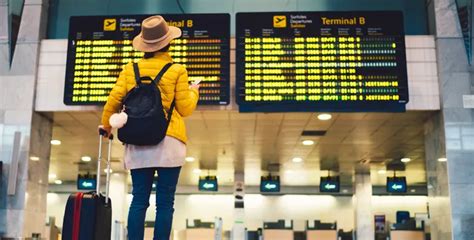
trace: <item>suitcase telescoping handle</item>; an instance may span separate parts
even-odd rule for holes
[[[97,169],[97,177],[96,192],[99,196],[101,194],[100,189],[101,164],[102,158],[102,151],[103,139],[107,134],[107,132],[103,129],[99,129],[99,145]],[[108,204],[109,194],[110,177],[111,159],[111,151],[113,139],[113,134],[108,135],[108,145],[107,162],[106,170],[107,168],[106,175],[106,188],[105,199],[105,203]]]

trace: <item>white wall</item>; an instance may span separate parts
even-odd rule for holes
[[[304,230],[306,220],[321,220],[325,222],[329,222],[338,221],[338,227],[347,231],[354,228],[354,219],[352,197],[339,197],[315,195],[294,195],[272,196],[263,196],[259,194],[246,194],[245,199],[246,223],[247,228],[253,230],[262,227],[263,221],[274,221],[280,219],[294,219],[295,230]],[[204,221],[214,221],[214,217],[218,216],[223,218],[225,230],[230,230],[233,219],[233,195],[197,195],[177,195],[175,202],[174,228],[178,230],[185,228],[185,223],[186,219],[201,219]],[[387,220],[391,222],[395,221],[395,213],[399,210],[403,210],[410,211],[412,215],[416,213],[427,213],[427,197],[423,196],[373,196],[372,201],[374,214],[386,214]],[[64,194],[48,193],[48,207],[47,212],[48,216],[55,216],[58,225],[62,225],[64,210],[68,194]],[[154,221],[154,195],[151,196],[149,209],[146,217],[148,221]],[[126,203],[129,204],[132,197],[128,194]]]

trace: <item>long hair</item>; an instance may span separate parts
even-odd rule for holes
[[[153,52],[145,52],[144,54],[144,58],[147,59],[154,57],[156,53],[161,52],[168,52],[170,47],[170,44],[168,44],[168,45],[161,49],[157,51]]]

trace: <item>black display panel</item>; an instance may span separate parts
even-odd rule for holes
[[[141,21],[150,15],[124,15],[122,16],[77,16],[70,18],[66,72],[64,101],[65,105],[101,105],[105,103],[108,95],[124,65],[131,61],[135,61],[143,57],[143,53],[134,51],[131,44],[134,37],[141,31]],[[182,37],[173,41],[170,52],[174,62],[183,65],[187,68],[190,82],[201,78],[199,105],[228,105],[230,100],[230,14],[164,14],[163,17],[167,20],[169,25],[180,27],[183,33]]]
[[[320,192],[323,193],[339,193],[340,191],[340,180],[338,176],[336,177],[321,177],[320,180]]]
[[[200,191],[217,192],[218,190],[218,181],[216,176],[206,176],[204,177],[200,177],[198,185],[199,192]]]
[[[260,191],[263,193],[276,193],[280,192],[281,187],[280,186],[280,180],[279,176],[265,176],[267,177],[262,176],[261,179],[260,187]]]
[[[238,13],[236,19],[236,97],[241,112],[298,112],[302,111],[317,112],[405,112],[405,105],[408,101],[407,73],[404,29],[402,12],[392,11],[381,11],[379,12],[292,12]]]
[[[407,191],[407,186],[406,177],[387,177],[387,185],[386,183],[387,192],[392,193],[406,193]]]
[[[97,182],[96,176],[87,174],[85,175],[80,175],[79,173],[77,180],[77,189],[80,190],[96,190]]]

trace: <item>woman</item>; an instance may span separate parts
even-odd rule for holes
[[[161,91],[163,107],[168,111],[174,98],[175,108],[171,116],[171,122],[168,128],[166,137],[161,143],[155,146],[144,146],[126,145],[124,160],[126,168],[131,170],[133,199],[130,207],[128,219],[128,232],[130,240],[142,240],[144,236],[144,222],[154,179],[155,172],[159,173],[156,184],[156,216],[154,234],[154,240],[169,240],[174,210],[174,197],[181,167],[184,163],[186,152],[185,144],[187,140],[183,117],[189,116],[195,109],[199,96],[198,85],[189,86],[186,68],[178,64],[173,64],[158,83],[158,87]],[[140,75],[154,78],[164,66],[173,61],[168,52],[171,40],[181,36],[181,29],[169,26],[161,16],[153,16],[143,20],[141,33],[133,39],[133,48],[145,53],[144,58],[138,61]],[[109,121],[111,115],[119,111],[124,97],[135,86],[134,65],[130,63],[125,66],[109,96],[102,115],[102,127],[110,135],[111,128]]]

